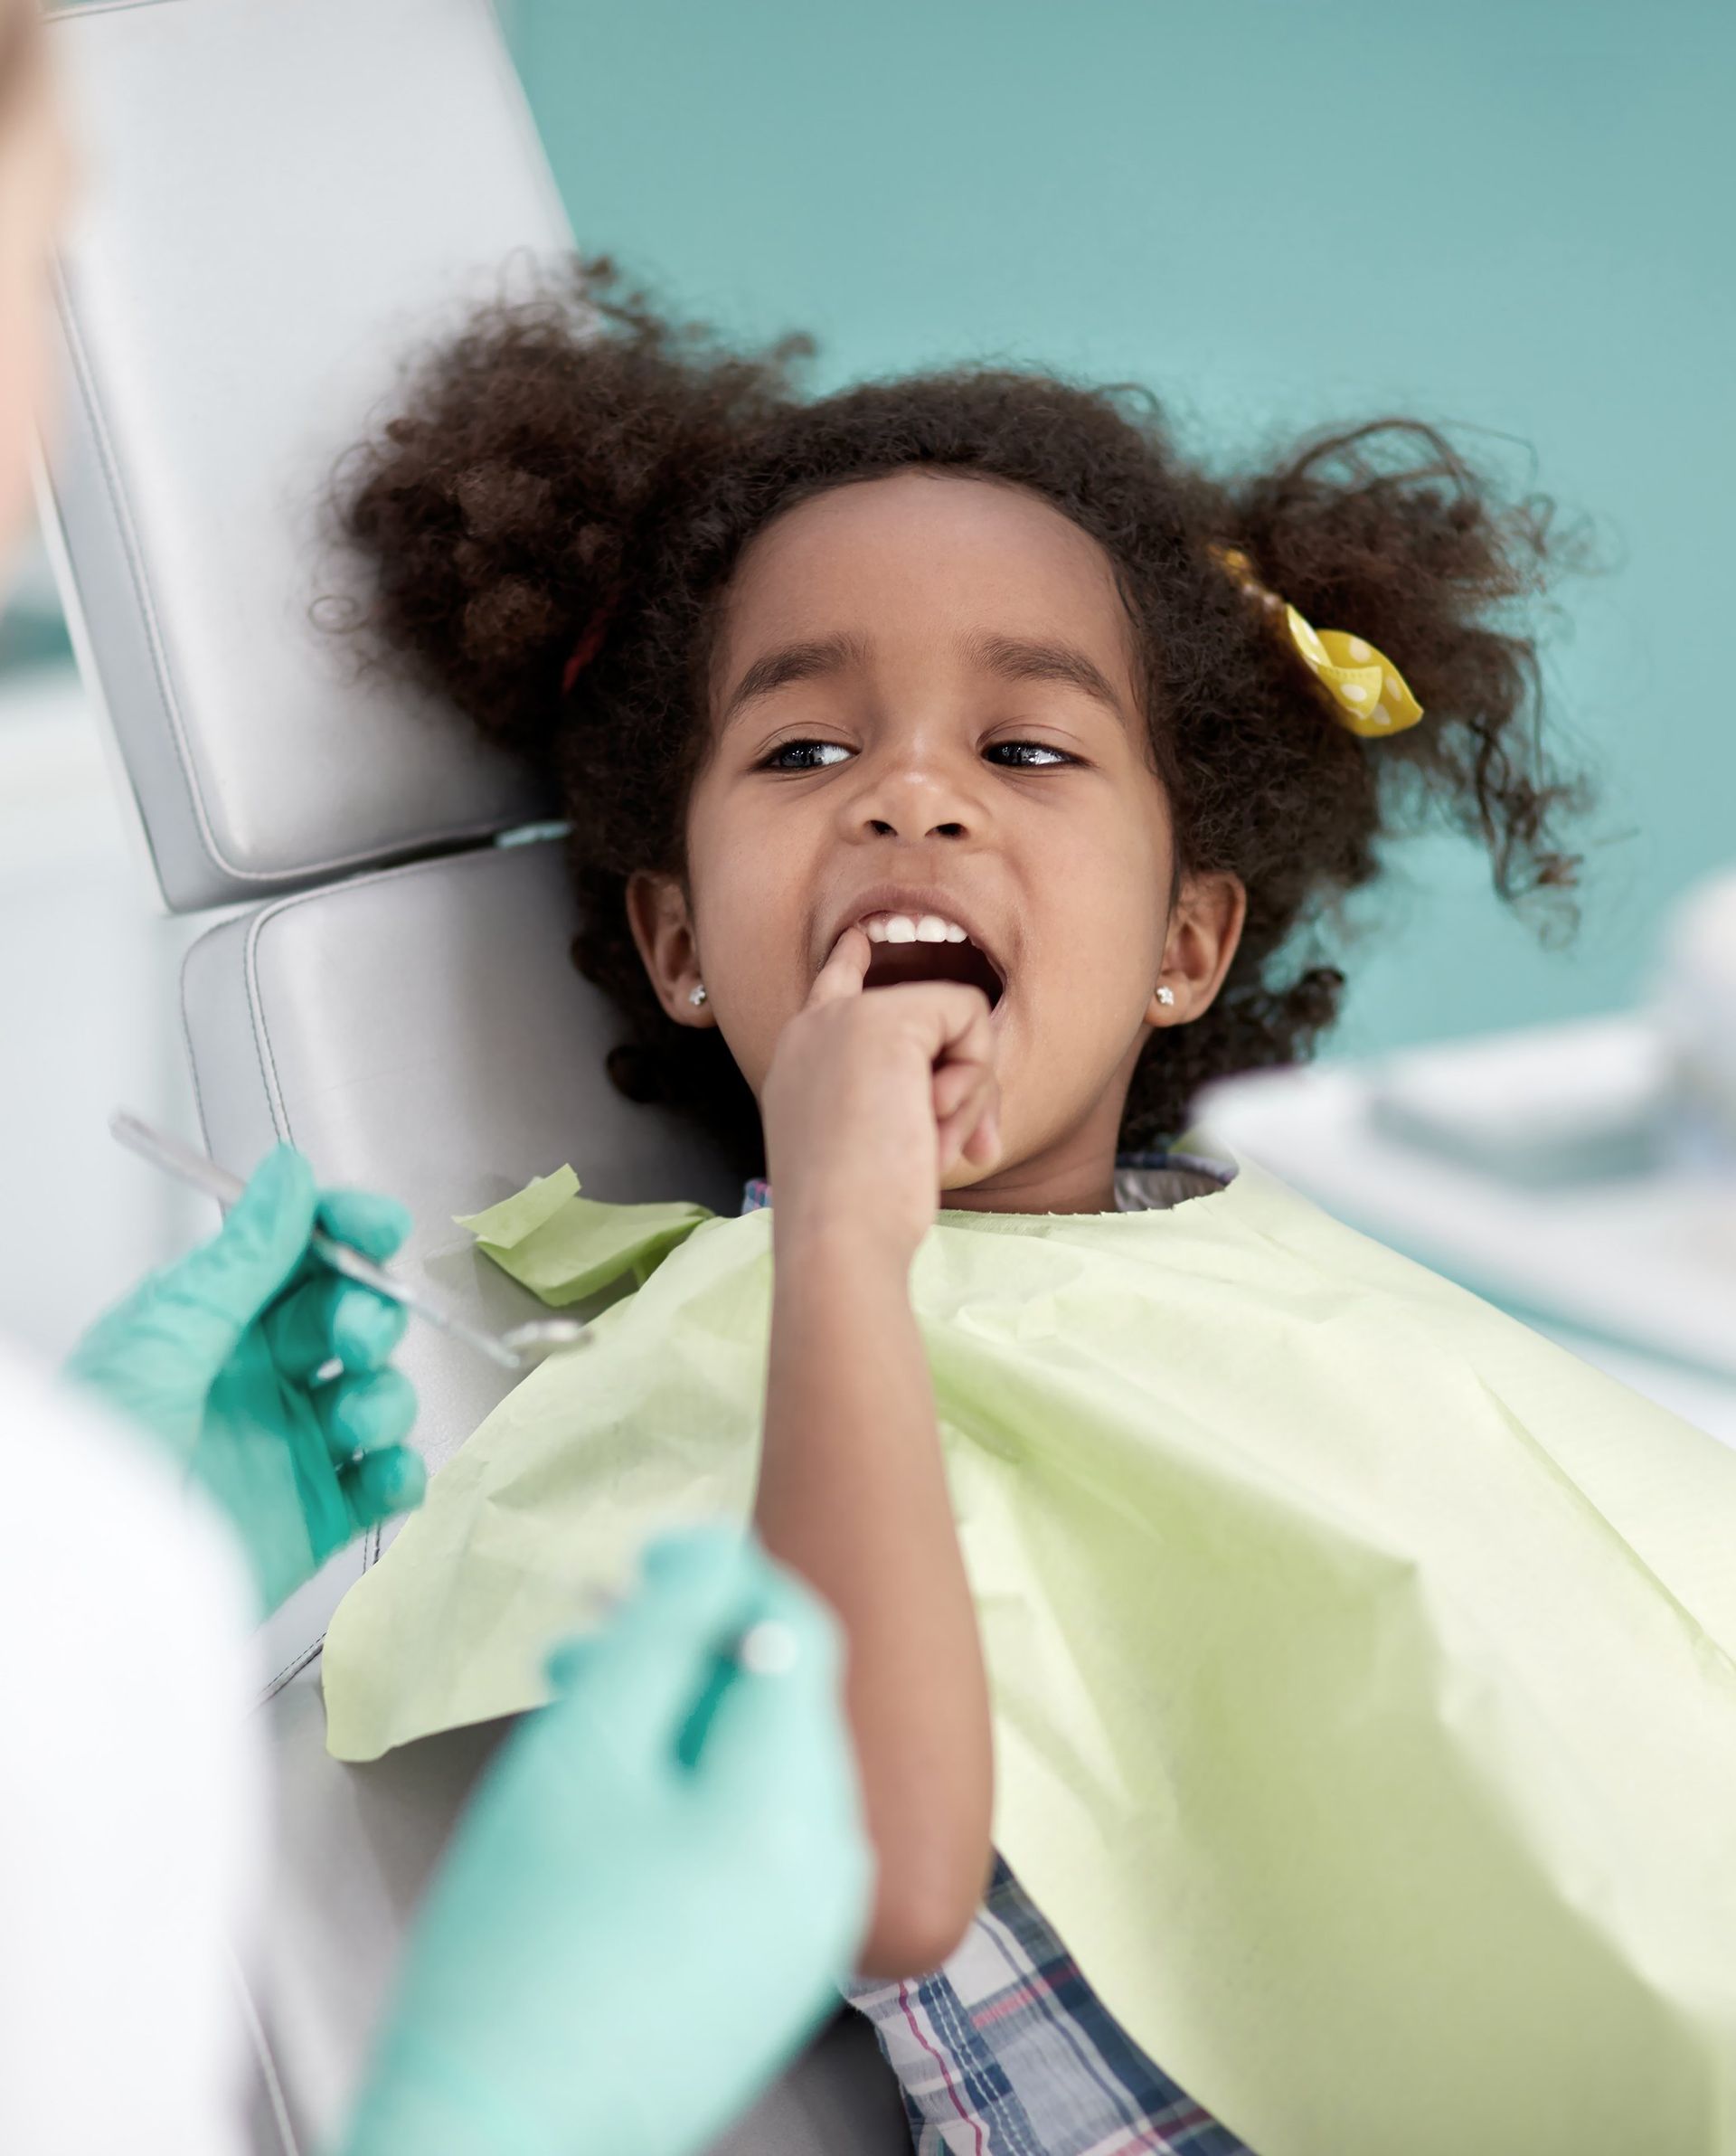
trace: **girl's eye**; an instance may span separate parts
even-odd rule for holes
[[[799,771],[826,768],[854,753],[842,743],[816,739],[797,739],[783,742],[768,754],[760,768],[777,771]],[[1071,755],[1043,743],[1015,740],[993,742],[984,753],[995,758],[1003,752],[1013,752],[1009,763],[1002,768],[1029,769],[1050,768],[1077,761]]]
[[[1054,765],[1070,763],[1075,761],[1070,754],[1043,743],[1016,740],[994,742],[987,752],[993,754],[1003,750],[1015,752],[1012,768],[1049,768]]]
[[[768,755],[760,768],[775,771],[803,771],[825,768],[826,762],[847,757],[852,752],[838,742],[816,740],[795,740],[781,743]],[[817,753],[810,758],[808,752],[836,751],[836,758],[822,759]],[[799,752],[802,761],[784,761]]]

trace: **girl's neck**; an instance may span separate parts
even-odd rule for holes
[[[1115,1164],[1127,1095],[1141,1044],[1136,1042],[1117,1076],[1084,1110],[1072,1127],[1027,1156],[1006,1164],[971,1187],[942,1194],[942,1206],[951,1209],[1037,1214],[1104,1213],[1115,1210]]]
[[[1005,1167],[970,1187],[941,1193],[942,1206],[950,1209],[997,1211],[1035,1214],[1105,1212],[1115,1210],[1115,1124],[1099,1128],[1092,1122],[1028,1158]]]

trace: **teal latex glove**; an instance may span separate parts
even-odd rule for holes
[[[403,1445],[415,1416],[415,1395],[406,1377],[386,1366],[406,1323],[402,1307],[337,1274],[308,1248],[314,1223],[376,1261],[388,1257],[408,1234],[409,1215],[394,1200],[359,1191],[316,1191],[309,1164],[292,1146],[279,1145],[260,1164],[213,1239],[146,1281],[93,1325],[72,1351],[66,1375],[90,1386],[153,1434],[230,1515],[247,1549],[267,1607],[273,1607],[358,1533],[420,1500],[426,1480],[420,1459]],[[315,1373],[335,1357],[343,1374],[317,1383]]]
[[[549,1666],[558,1697],[521,1723],[492,1762],[416,1922],[399,1990],[344,2148],[346,2156],[685,2156],[708,2145],[835,2005],[866,1917],[870,1867],[839,1690],[835,1622],[810,1593],[734,1528],[701,1530],[652,1546],[642,1587],[605,1632],[559,1650]],[[786,1628],[794,1664],[777,1674],[744,1671],[729,1651],[746,1629],[768,1618]]]

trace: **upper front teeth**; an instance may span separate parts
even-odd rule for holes
[[[901,943],[915,941],[935,942],[944,941],[955,942],[968,940],[965,928],[933,914],[914,917],[905,914],[880,914],[870,918],[862,924],[873,941]]]

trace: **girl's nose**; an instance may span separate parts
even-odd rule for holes
[[[929,837],[964,837],[973,834],[981,821],[980,805],[969,775],[942,759],[907,752],[882,763],[877,771],[869,771],[854,806],[858,827],[877,836],[918,839]]]

